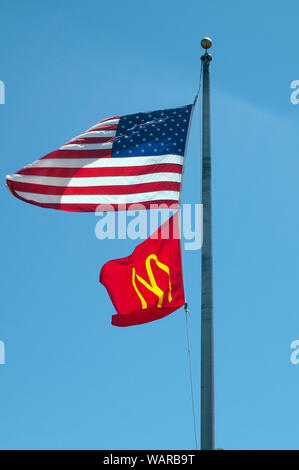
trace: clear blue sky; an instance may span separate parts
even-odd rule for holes
[[[97,219],[93,214],[77,214],[44,209],[20,202],[6,191],[4,177],[51,151],[99,120],[110,116],[184,105],[192,101],[198,82],[200,67],[200,40],[205,34],[213,37],[212,87],[213,189],[215,298],[216,446],[228,449],[298,449],[299,414],[298,403],[299,367],[290,363],[290,342],[299,338],[298,240],[299,107],[290,103],[290,82],[299,78],[298,59],[299,3],[294,1],[260,2],[178,0],[126,1],[1,1],[0,78],[6,84],[6,105],[0,105],[1,201],[1,301],[0,338],[6,345],[6,365],[0,365],[0,449],[188,449],[194,446],[183,309],[155,323],[122,329],[109,325],[113,309],[104,288],[98,282],[99,269],[109,259],[125,256],[137,245],[134,241],[99,241],[93,233]],[[200,256],[198,252],[184,252],[185,287],[191,310],[191,335],[197,414],[199,422],[200,352]],[[197,107],[192,128],[185,177],[183,202],[200,202],[199,183],[200,117]]]

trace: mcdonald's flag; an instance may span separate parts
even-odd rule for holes
[[[173,312],[182,306],[185,302],[178,221],[178,212],[146,240],[137,246],[132,254],[124,258],[108,261],[102,268],[100,275],[100,281],[106,288],[117,313],[112,316],[112,324],[116,326],[128,326],[146,323],[163,317]]]

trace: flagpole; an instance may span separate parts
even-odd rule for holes
[[[202,71],[203,80],[202,91],[202,159],[201,186],[203,210],[203,244],[201,254],[201,450],[210,450],[214,449],[214,343],[213,320],[213,281],[212,250],[212,202],[211,179],[210,106],[210,79],[209,68],[212,57],[207,51],[211,46],[212,42],[210,38],[203,38],[200,45],[205,49],[205,53],[201,57],[203,70]]]

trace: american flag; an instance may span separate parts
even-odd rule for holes
[[[192,104],[178,108],[113,117],[101,121],[86,131],[71,140],[57,150],[50,153],[12,175],[7,176],[7,184],[12,193],[23,201],[43,207],[69,211],[95,211],[99,205],[111,205],[112,209],[127,208],[132,204],[143,204],[144,208],[148,208],[153,204],[165,203],[169,206],[179,202],[187,138],[192,114]]]

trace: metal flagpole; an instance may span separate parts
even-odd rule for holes
[[[210,83],[209,68],[212,57],[207,51],[212,46],[211,38],[205,38],[201,40],[201,45],[206,51],[201,57],[203,70],[202,101],[202,177],[201,186],[203,210],[203,244],[201,254],[201,450],[210,450],[214,449],[214,343],[213,320],[213,278],[212,274],[213,270],[212,263],[212,206],[211,177],[210,122]]]

